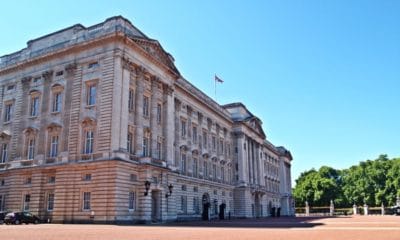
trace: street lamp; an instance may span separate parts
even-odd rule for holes
[[[174,185],[170,184],[168,186],[168,193],[165,194],[166,199],[167,198],[171,196],[172,194],[173,186]]]
[[[147,196],[150,188],[151,183],[149,181],[145,181],[145,191],[144,196]]]

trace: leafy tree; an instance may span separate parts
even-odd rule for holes
[[[363,161],[356,165],[344,170],[338,170],[327,166],[323,166],[317,171],[313,169],[303,172],[296,181],[296,185],[293,191],[294,198],[298,206],[303,206],[306,200],[313,206],[328,206],[331,199],[335,201],[335,205],[348,207],[354,204],[361,205],[365,203],[371,206],[378,206],[382,203],[387,206],[394,205],[396,200],[396,196],[400,196],[400,158],[389,159],[387,155],[380,155],[377,159]]]

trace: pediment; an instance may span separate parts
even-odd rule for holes
[[[255,117],[252,117],[248,122],[248,123],[253,130],[258,134],[262,136],[264,139],[266,136],[264,131],[263,131],[261,123],[259,119]]]
[[[173,57],[163,49],[161,45],[157,40],[140,38],[135,37],[131,39],[150,55],[158,61],[168,67],[174,72],[179,75],[181,75],[180,74],[176,67],[175,68]]]

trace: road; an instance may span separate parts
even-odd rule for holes
[[[202,222],[202,221],[178,223],[172,223],[164,225],[136,225],[132,226],[122,225],[100,225],[56,224],[22,225],[15,226],[3,225],[0,226],[0,233],[1,239],[9,240],[16,239],[33,239],[48,240],[52,239],[63,240],[101,240],[110,239],[171,240],[195,240],[199,239],[216,240],[256,239],[281,240],[341,240],[345,239],[358,240],[374,240],[378,239],[391,240],[400,240],[400,217],[392,216],[350,216],[348,217],[324,218],[309,218],[305,217],[293,218],[273,218],[252,220],[246,219],[239,220]]]

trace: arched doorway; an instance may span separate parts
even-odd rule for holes
[[[210,202],[210,198],[208,193],[204,193],[202,197],[202,206],[203,204],[202,219],[205,220],[209,220],[209,209],[211,205]]]

